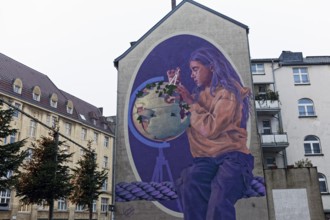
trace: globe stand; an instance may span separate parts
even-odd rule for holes
[[[169,164],[165,157],[163,152],[163,148],[158,148],[158,156],[157,156],[155,165],[151,182],[159,182],[159,183],[163,182],[164,172],[163,174],[163,169],[165,166],[165,169],[167,172],[168,177],[170,181],[174,183],[173,178]],[[182,209],[183,210],[180,202],[178,197],[177,202],[178,208],[182,213]]]
[[[163,148],[158,148],[158,155],[156,159],[156,163],[154,169],[152,179],[151,181],[156,182],[163,182],[163,168],[165,167],[168,176],[170,181],[173,182],[173,179],[171,171],[169,165],[168,161],[166,160],[163,152]]]

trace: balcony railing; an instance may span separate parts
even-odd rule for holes
[[[275,152],[279,152],[285,149],[289,145],[288,138],[286,133],[282,133],[284,134],[260,134],[261,144],[264,150],[269,151]]]
[[[256,110],[258,114],[268,114],[272,115],[276,114],[280,111],[280,107],[279,102],[278,100],[270,101],[272,100],[256,100],[255,102]]]

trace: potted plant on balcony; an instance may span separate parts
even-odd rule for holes
[[[255,100],[264,102],[268,100],[272,103],[272,102],[280,100],[279,99],[279,95],[277,91],[275,92],[269,89],[264,93],[260,93],[255,96]]]

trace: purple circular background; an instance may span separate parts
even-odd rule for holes
[[[134,92],[140,85],[153,78],[158,77],[163,77],[167,80],[166,71],[170,69],[174,69],[179,66],[181,70],[181,82],[191,91],[195,85],[193,81],[190,77],[189,60],[190,54],[195,50],[201,47],[215,47],[211,43],[199,37],[191,35],[177,35],[166,40],[157,45],[148,55],[140,67],[136,76],[130,95],[131,99],[135,99],[136,95]],[[128,129],[130,147],[135,166],[142,181],[147,182],[152,181],[152,177],[159,149],[147,145],[142,142],[132,133],[131,129]],[[186,134],[186,132],[179,137],[168,142],[171,147],[163,148],[165,158],[168,162],[174,182],[179,176],[182,169],[186,167],[191,163],[192,159]],[[163,201],[162,204],[173,211],[180,212],[177,201]],[[163,181],[170,181],[170,179],[165,168],[163,170]],[[127,113],[132,122],[132,106],[130,106]],[[131,104],[135,100],[130,100]],[[160,143],[155,142],[155,146]]]

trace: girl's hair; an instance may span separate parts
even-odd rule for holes
[[[234,94],[237,100],[241,102],[243,107],[242,110],[242,114],[241,127],[245,129],[249,117],[250,107],[250,93],[247,97],[243,98],[241,96],[240,88],[238,88],[237,83],[243,87],[242,83],[239,76],[227,59],[220,51],[215,48],[207,48],[203,47],[196,50],[191,54],[189,61],[198,61],[208,68],[212,70],[213,74],[211,82],[211,86],[210,90],[212,95],[214,95],[214,92],[218,86],[221,86]],[[200,91],[204,88],[200,88],[196,87],[194,91],[196,94],[196,96],[198,99]]]

